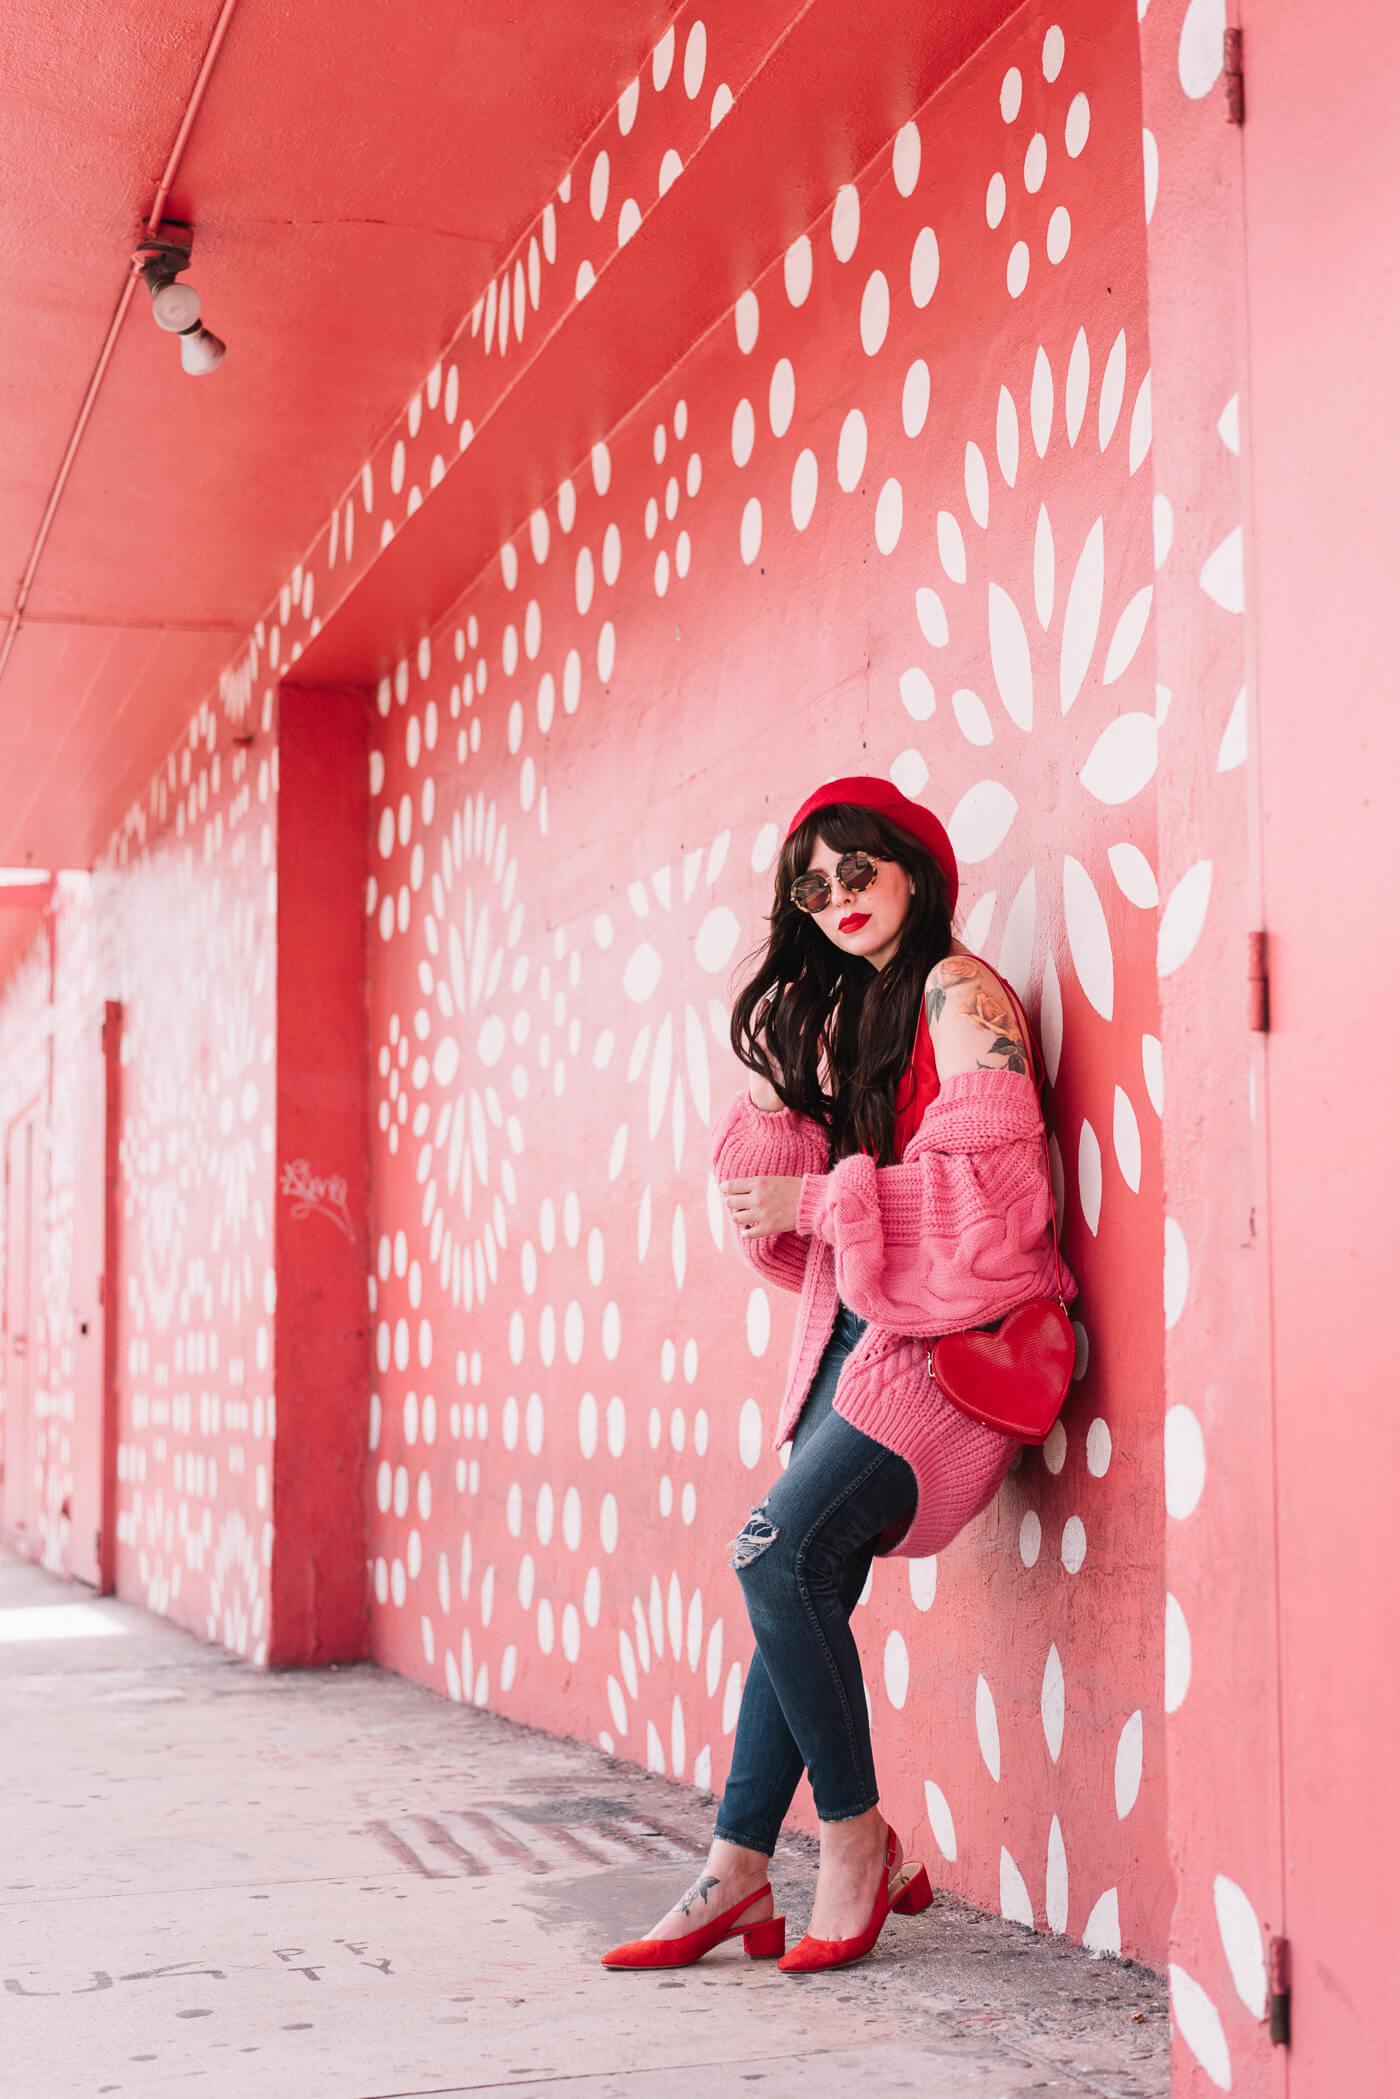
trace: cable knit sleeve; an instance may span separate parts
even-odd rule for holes
[[[798,1232],[825,1240],[834,1250],[840,1298],[868,1321],[906,1334],[928,1336],[980,1324],[1054,1287],[1054,1264],[1039,1101],[1030,1077],[1000,1070],[980,1070],[951,1077],[929,1108],[900,1165],[878,1169],[863,1153],[846,1157],[830,1172],[807,1172],[798,1204]]]
[[[767,1175],[808,1176],[823,1172],[829,1157],[827,1139],[817,1124],[787,1109],[769,1113],[755,1107],[746,1090],[739,1094],[716,1124],[712,1140],[713,1170],[718,1181]],[[752,1239],[735,1236],[742,1256],[764,1279],[796,1293],[802,1286],[809,1251],[807,1235],[789,1233]]]

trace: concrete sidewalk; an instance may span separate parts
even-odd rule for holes
[[[0,2092],[22,2099],[117,2093],[148,2099],[191,2089],[223,2099],[403,2099],[511,2088],[548,2099],[659,2099],[678,2090],[789,2099],[858,2088],[863,2098],[1006,2099],[1024,2093],[1152,2099],[1169,2091],[1165,1990],[1152,1974],[985,1917],[942,1895],[921,1919],[893,1921],[868,1962],[825,1978],[789,1979],[727,1945],[693,1968],[662,1977],[604,1972],[598,1953],[644,1927],[688,1881],[707,1843],[713,1805],[686,1789],[452,1703],[369,1666],[316,1674],[262,1674],[129,1605],[100,1601],[0,1553],[0,1687],[5,1827],[0,1886]],[[809,1908],[816,1847],[796,1837],[780,1846],[773,1884],[796,1937]]]

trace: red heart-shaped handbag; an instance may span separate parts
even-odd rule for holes
[[[929,1369],[951,1402],[966,1414],[1023,1443],[1044,1444],[1069,1391],[1076,1354],[1072,1325],[1064,1308],[1056,1299],[1039,1297],[1009,1312],[995,1332],[973,1331],[944,1336],[929,1349]]]

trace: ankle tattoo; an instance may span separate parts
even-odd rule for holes
[[[710,1891],[719,1886],[719,1878],[703,1873],[681,1899],[679,1906],[685,1916],[689,1917],[693,1906],[697,1904],[707,1907]]]

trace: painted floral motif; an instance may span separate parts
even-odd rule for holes
[[[1160,1415],[1106,1276],[1157,1263],[1156,1180],[1155,774],[1160,705],[1150,671],[1153,535],[1142,240],[1105,295],[1095,246],[1119,165],[1137,164],[1133,39],[1045,19],[1003,36],[957,84],[958,107],[923,112],[737,302],[731,329],[716,332],[540,509],[380,699],[386,734],[372,772],[377,847],[372,968],[379,1063],[373,1557],[378,1655],[459,1695],[574,1731],[586,1705],[604,1746],[719,1784],[745,1666],[723,1547],[751,1498],[781,1375],[787,1305],[742,1278],[704,1174],[703,1127],[728,1085],[727,1002],[734,971],[759,933],[778,832],[812,772],[879,768],[947,813],[966,875],[966,934],[1039,1010],[1073,1201],[1070,1253],[1102,1308],[1080,1347],[1081,1395],[1063,1427],[940,1568],[888,1569],[861,1617],[896,1813],[929,1817],[955,1886],[1103,1949],[1161,1939],[1161,1878],[1137,1868],[1160,1808],[1160,1678],[1149,1598],[1127,1615],[1111,1570],[1162,1515],[1116,1451],[1156,1439]],[[1074,1773],[1127,1728],[1141,1750],[1105,1827]],[[1073,1586],[1115,1597],[1116,1668],[1068,1616]],[[1054,1779],[1037,1773],[1048,1650],[1057,1671]],[[946,345],[941,315],[956,309],[984,316],[978,361]],[[934,179],[930,143],[948,123],[966,143]],[[991,1603],[969,1604],[972,1561],[998,1568]],[[989,1606],[1005,1629],[993,1661],[979,1632]],[[929,1711],[922,1694],[936,1665],[948,1690]],[[688,697],[690,664],[708,667],[704,701]]]

